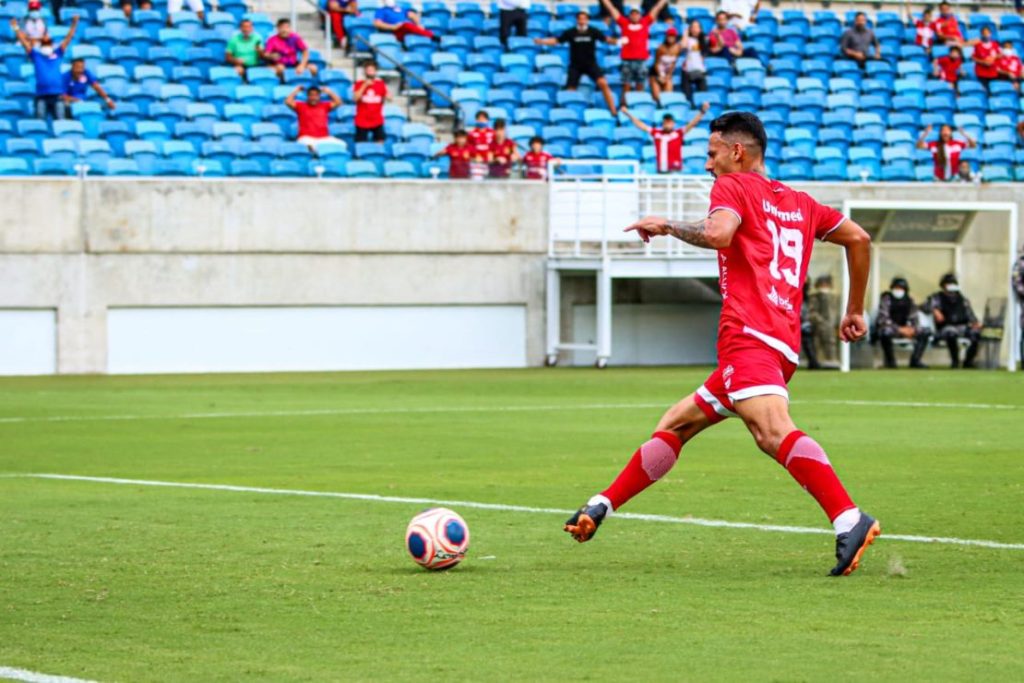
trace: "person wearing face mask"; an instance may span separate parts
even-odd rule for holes
[[[1008,40],[1003,42],[1003,46],[1000,55],[996,61],[996,67],[999,79],[1010,81],[1016,90],[1020,91],[1020,83],[1024,69],[1021,60],[1017,55],[1012,42]]]
[[[838,359],[837,339],[838,325],[838,300],[833,289],[833,281],[831,275],[825,274],[815,279],[814,288],[808,299],[809,315],[813,330],[814,341],[819,357],[822,361],[831,365],[836,363]]]
[[[1017,298],[1020,311],[1020,327],[1019,336],[1021,348],[1020,349],[1020,358],[1024,363],[1024,251],[1023,249],[1015,264],[1012,273],[1012,284]]]
[[[928,306],[935,319],[937,336],[945,341],[949,350],[951,361],[951,369],[961,367],[961,361],[959,351],[959,338],[967,338],[970,343],[962,362],[962,368],[973,368],[979,345],[981,325],[974,312],[970,302],[960,290],[957,277],[952,273],[947,273],[940,279],[940,290],[929,298]]]
[[[920,327],[918,321],[919,308],[909,293],[909,284],[905,278],[897,276],[891,282],[889,290],[881,295],[877,315],[877,327],[879,340],[883,351],[886,368],[897,368],[893,346],[895,339],[914,339],[914,346],[910,361],[910,368],[927,368],[920,360],[926,350],[931,334],[928,329]]]
[[[48,28],[45,20],[42,15],[40,0],[31,0],[28,5],[28,13],[23,23],[23,30],[26,35],[34,46],[39,46],[43,38],[48,35]]]
[[[79,18],[76,14],[72,19],[69,31],[58,47],[54,47],[52,38],[47,34],[41,40],[39,47],[34,47],[28,36],[23,32],[15,19],[11,19],[10,23],[12,31],[23,48],[34,67],[36,83],[35,113],[38,118],[63,118],[65,114],[65,105],[63,100],[64,88],[64,81],[61,69],[64,54],[73,39],[77,29]]]

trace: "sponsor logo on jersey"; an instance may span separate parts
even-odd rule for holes
[[[779,294],[774,285],[773,284],[767,296],[770,302],[776,306],[788,312],[792,312],[794,310],[794,306],[790,299]]]
[[[770,213],[781,221],[788,223],[804,222],[804,218],[799,208],[795,211],[781,211],[767,200],[762,200],[763,204],[763,209],[766,213]]]

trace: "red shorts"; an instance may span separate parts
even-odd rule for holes
[[[795,372],[797,366],[779,352],[753,337],[740,331],[722,330],[718,346],[719,355],[718,367],[697,391],[695,397],[696,404],[713,424],[734,415],[734,402],[748,398],[765,395],[777,395],[789,398],[787,384]]]

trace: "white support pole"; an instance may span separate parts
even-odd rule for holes
[[[558,349],[560,342],[560,305],[561,301],[560,288],[561,272],[550,265],[547,270],[546,305],[546,332],[547,344],[546,353],[548,362],[557,361]]]
[[[1010,318],[1006,326],[1009,332],[1008,339],[1010,346],[1007,369],[1011,372],[1017,372],[1018,356],[1021,352],[1019,335],[1024,334],[1024,330],[1019,330],[1019,317],[1017,313],[1016,296],[1011,277],[1008,277],[1008,301],[1007,311]],[[1018,204],[1014,203],[1010,206],[1009,215],[1008,245],[1009,265],[1008,275],[1012,273],[1018,253]]]
[[[604,259],[601,267],[596,274],[596,287],[597,367],[603,367],[608,362],[612,349],[612,281],[609,268],[610,264],[608,259]]]

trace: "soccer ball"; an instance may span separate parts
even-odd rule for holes
[[[406,533],[406,546],[414,561],[429,570],[441,570],[453,567],[465,557],[470,538],[468,526],[461,516],[451,510],[444,508],[430,508],[416,515],[408,525]]]

